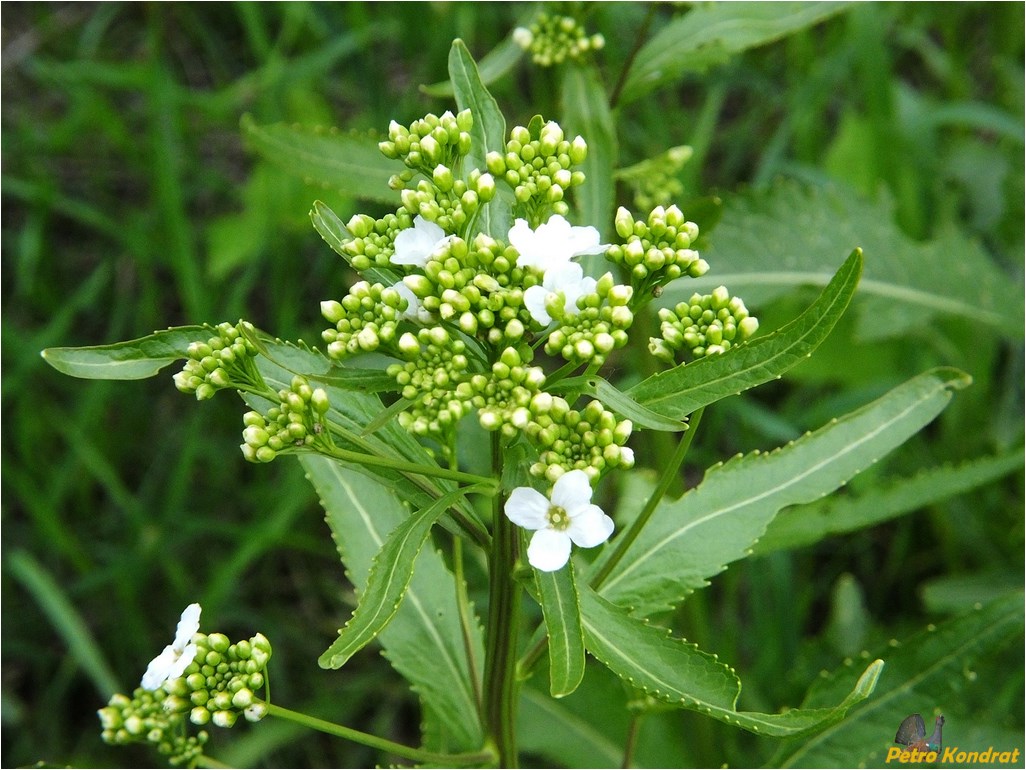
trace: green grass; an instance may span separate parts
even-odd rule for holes
[[[180,609],[197,600],[220,630],[240,638],[262,630],[276,646],[271,666],[276,702],[413,744],[419,739],[417,701],[382,657],[365,651],[336,673],[316,667],[353,600],[317,501],[295,461],[250,467],[238,451],[241,405],[227,395],[197,405],[174,390],[169,372],[142,382],[98,383],[66,379],[38,357],[44,347],[109,343],[173,325],[244,318],[284,338],[318,339],[320,299],[341,295],[352,276],[309,225],[309,204],[320,197],[342,217],[374,208],[293,177],[246,150],[239,126],[244,113],[260,124],[293,122],[375,130],[453,105],[421,94],[417,86],[444,80],[450,42],[460,36],[479,60],[532,10],[521,4],[22,4],[4,8],[2,261],[3,709],[3,765],[150,766],[155,755],[104,746],[95,714],[115,686],[128,689],[168,639]],[[715,253],[712,200],[785,179],[843,184],[862,196],[893,201],[892,232],[914,242],[939,244],[957,255],[973,240],[1008,283],[1021,285],[1023,248],[1023,21],[1021,4],[860,4],[814,28],[736,56],[647,94],[616,115],[622,167],[683,143],[696,149],[682,173],[685,213],[693,211]],[[1023,482],[1018,473],[863,531],[738,563],[685,603],[671,627],[737,667],[745,682],[742,706],[765,711],[800,702],[808,682],[846,656],[881,647],[1023,579]],[[867,339],[852,312],[813,358],[782,380],[708,409],[693,448],[694,473],[738,451],[775,447],[934,365],[957,366],[975,379],[931,427],[852,485],[854,493],[924,469],[1010,450],[1023,442],[1021,305],[1018,328],[996,329],[951,316],[909,324],[884,338]],[[672,712],[645,720],[636,761],[646,766],[760,764],[777,745],[689,713]],[[262,766],[367,766],[383,760],[370,750],[268,723],[215,734],[212,755],[232,764]],[[976,685],[962,689],[954,713],[1022,738],[1022,657],[1012,648],[977,664]],[[650,33],[682,8],[618,3],[588,6],[588,29],[605,33],[607,45],[599,58],[609,90],[651,13]],[[490,87],[511,125],[539,113],[559,118],[558,76],[523,63]],[[808,305],[809,293],[795,291],[752,307],[769,330]],[[611,700],[621,689],[596,669],[589,693]],[[841,624],[841,609],[854,610],[861,623]],[[837,243],[839,262],[855,243]]]

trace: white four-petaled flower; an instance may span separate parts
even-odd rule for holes
[[[578,312],[577,303],[578,298],[594,292],[597,284],[596,279],[583,275],[583,268],[577,263],[568,262],[545,271],[542,284],[529,287],[524,293],[524,304],[535,321],[544,326],[548,325],[552,320],[545,303],[551,295],[562,293],[565,301],[564,306],[566,315],[574,315]]]
[[[198,631],[201,608],[198,603],[192,603],[184,610],[177,626],[174,642],[166,647],[161,653],[150,662],[141,681],[141,686],[147,690],[157,690],[166,680],[179,678],[193,661],[198,651],[197,645],[190,641]]]
[[[572,543],[580,547],[590,548],[605,542],[613,532],[614,522],[599,507],[591,503],[592,490],[587,474],[581,470],[573,470],[566,473],[556,481],[549,499],[531,487],[518,487],[512,491],[505,505],[505,514],[514,524],[534,531],[528,549],[528,562],[537,569],[548,572],[561,569],[569,559]]]
[[[432,253],[452,237],[446,235],[443,229],[435,223],[428,221],[419,215],[414,218],[414,226],[403,230],[397,234],[394,243],[394,252],[390,259],[391,264],[413,266],[421,268],[425,267]]]
[[[509,243],[518,251],[517,267],[535,267],[545,271],[570,261],[573,257],[601,253],[608,248],[608,244],[601,244],[599,231],[591,226],[571,226],[565,218],[559,215],[555,215],[532,231],[526,219],[517,219],[508,234]]]

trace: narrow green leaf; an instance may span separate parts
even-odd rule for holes
[[[514,42],[512,37],[507,37],[479,61],[478,67],[482,84],[487,85],[496,81],[508,72],[519,62],[523,55],[524,49]],[[432,84],[420,86],[421,92],[429,96],[442,98],[454,96],[455,91],[451,80]]]
[[[548,649],[550,669],[550,692],[553,697],[561,698],[575,691],[583,678],[585,669],[585,649],[577,588],[575,583],[572,562],[568,562],[567,568],[551,572],[534,571],[548,636]]]
[[[446,730],[449,750],[458,751],[479,750],[483,739],[477,717],[478,712],[472,681],[478,674],[484,654],[480,629],[475,622],[470,630],[475,664],[469,664],[460,625],[454,578],[435,549],[427,547],[417,557],[417,566],[395,617],[378,637],[391,664],[405,677]],[[393,487],[378,482],[340,464],[319,456],[305,455],[299,458],[320,498],[346,572],[358,591],[366,591],[374,555],[382,549],[390,532],[411,515]]]
[[[566,378],[550,386],[549,391],[555,394],[569,392],[589,395],[599,399],[610,409],[631,420],[636,427],[664,431],[677,432],[687,430],[687,424],[677,420],[668,418],[638,403],[632,398],[602,378],[594,375],[585,375],[578,377]]]
[[[1023,468],[1023,448],[1002,455],[975,459],[956,466],[946,466],[930,469],[912,477],[886,481],[883,485],[877,485],[862,494],[828,498],[810,504],[783,510],[773,520],[753,550],[758,554],[806,546],[827,537],[868,527],[976,488]]]
[[[432,526],[446,509],[470,490],[457,490],[442,497],[431,506],[406,517],[389,535],[381,549],[374,558],[366,584],[352,618],[339,632],[339,638],[320,656],[319,665],[324,668],[337,669],[344,665],[350,657],[369,643],[388,625],[398,610],[414,573],[414,566]]]
[[[544,766],[574,768],[609,768],[621,766],[623,758],[623,748],[615,734],[620,733],[603,718],[605,710],[596,708],[596,704],[608,704],[605,708],[617,708],[622,697],[622,688],[616,678],[610,678],[614,687],[596,691],[596,671],[589,674],[582,686],[569,698],[557,700],[527,684],[522,688],[518,718],[518,740],[521,750],[544,758]],[[587,697],[587,708],[573,709],[572,701]]]
[[[970,380],[962,371],[940,368],[907,381],[875,401],[773,452],[739,456],[708,469],[701,484],[675,501],[662,501],[613,574],[601,585],[601,594],[617,604],[632,607],[643,617],[675,605],[730,563],[746,555],[776,514],[784,506],[810,502],[833,491],[924,427],[949,403],[952,390],[965,388]],[[606,549],[592,568],[598,570],[612,549]]]
[[[310,183],[319,184],[338,191],[347,196],[395,205],[399,204],[399,194],[388,186],[389,177],[403,170],[403,165],[382,155],[378,147],[379,137],[372,134],[344,133],[335,128],[309,127],[293,124],[257,125],[250,115],[244,115],[241,122],[242,133],[248,143],[260,156],[277,165],[287,172]]]
[[[309,215],[315,229],[321,236],[324,241],[351,266],[351,256],[344,249],[344,244],[354,238],[339,218],[327,205],[320,201],[315,201]],[[361,271],[361,276],[372,283],[376,282],[390,287],[399,280],[399,275],[379,268],[369,268]]]
[[[162,369],[177,360],[186,358],[189,344],[196,341],[205,341],[216,333],[210,326],[176,326],[138,339],[100,346],[47,348],[40,354],[49,364],[62,373],[79,378],[105,380],[131,380],[148,378],[155,375]]]
[[[581,135],[587,142],[588,154],[581,168],[586,176],[585,184],[574,189],[575,202],[581,223],[595,226],[604,237],[611,231],[614,196],[613,172],[617,159],[617,144],[614,123],[608,103],[608,96],[595,67],[571,63],[564,67],[561,106],[563,114],[563,126],[568,136]],[[597,264],[603,263],[600,256],[593,260]],[[586,272],[592,266],[585,264]]]
[[[807,740],[784,743],[767,767],[884,767],[886,755],[898,726],[908,714],[920,712],[926,717],[929,709],[938,706],[952,724],[960,726],[958,742],[963,749],[986,749],[989,743],[966,741],[968,728],[980,720],[980,715],[968,712],[964,705],[967,673],[977,664],[1012,644],[1022,645],[1023,619],[1023,594],[1018,591],[952,620],[932,626],[900,643],[895,641],[878,652],[886,659],[886,667],[872,700],[852,711],[848,718]],[[842,671],[815,684],[803,705],[812,707],[834,700],[850,675]]]
[[[696,5],[684,15],[666,24],[639,51],[630,70],[621,95],[621,103],[626,104],[657,88],[675,81],[688,72],[701,72],[739,52],[772,42],[797,31],[816,24],[847,8],[850,3],[838,2],[732,2]]]
[[[847,307],[857,288],[862,269],[862,252],[857,248],[850,255],[815,302],[797,318],[775,332],[740,345],[724,354],[705,358],[653,375],[627,391],[627,395],[652,411],[677,419],[682,419],[700,407],[774,379],[810,355],[829,334]]]
[[[342,389],[371,393],[386,391],[393,391],[398,389],[395,379],[379,369],[355,368],[336,366],[328,374],[310,377],[309,380]]]
[[[726,723],[763,735],[778,737],[799,735],[815,731],[841,719],[850,708],[872,692],[883,665],[879,660],[870,665],[851,691],[836,706],[813,709],[794,709],[776,714],[736,711],[736,704],[742,686],[733,670],[688,642],[671,637],[667,631],[630,616],[626,611],[606,601],[588,588],[581,594],[582,616],[587,648],[591,653],[620,677],[652,697],[685,708],[698,711]]]

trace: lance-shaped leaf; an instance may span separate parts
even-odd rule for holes
[[[701,484],[675,501],[662,501],[607,580],[600,587],[602,595],[619,605],[632,607],[641,617],[671,607],[723,569],[730,562],[746,556],[778,511],[785,506],[810,502],[832,492],[925,426],[949,403],[952,390],[967,387],[971,378],[954,369],[938,369],[913,378],[871,403],[773,452],[742,455],[708,469]],[[598,570],[614,550],[607,547],[593,567]]]
[[[805,312],[775,332],[740,345],[724,354],[707,357],[654,375],[628,390],[627,395],[650,410],[675,419],[681,419],[701,407],[774,379],[810,355],[829,334],[849,304],[859,283],[862,267],[862,252],[857,248],[850,255],[818,298]]]
[[[512,69],[523,56],[524,50],[511,36],[505,39],[487,54],[483,56],[478,64],[480,79],[483,85],[487,85],[496,81]],[[445,81],[428,85],[420,85],[421,92],[434,97],[452,97],[455,92],[452,81]]]
[[[1010,645],[1022,646],[1023,620],[1023,594],[1018,591],[950,620],[930,627],[900,643],[895,641],[879,652],[887,661],[873,698],[853,711],[845,720],[806,740],[784,743],[767,767],[886,767],[885,758],[899,724],[906,715],[938,707],[952,724],[957,725],[958,744],[964,749],[983,749],[989,746],[1001,747],[1004,741],[994,739],[997,725],[987,729],[988,716],[972,712],[964,705],[967,674],[981,661],[992,657]],[[813,707],[834,700],[847,685],[852,672],[849,668],[820,681],[811,689],[804,705]],[[974,741],[968,734],[982,729]]]
[[[421,551],[404,600],[392,621],[378,637],[390,662],[410,683],[425,703],[425,711],[438,719],[444,735],[437,737],[451,751],[478,750],[482,740],[474,685],[484,656],[480,626],[474,618],[467,628],[473,659],[469,661],[460,620],[455,581],[437,551],[430,547]],[[303,455],[299,458],[320,499],[347,574],[359,592],[366,590],[373,557],[384,546],[388,534],[410,515],[393,488],[375,481],[345,466],[319,456]]]
[[[358,605],[350,621],[339,632],[339,638],[319,657],[319,664],[324,668],[337,669],[344,665],[350,657],[369,643],[388,625],[398,610],[414,573],[414,566],[432,526],[446,509],[470,490],[464,489],[450,492],[430,506],[407,517],[392,531],[375,557]]]
[[[642,405],[602,378],[595,375],[582,375],[561,380],[548,387],[553,394],[571,393],[567,398],[569,402],[575,400],[577,395],[586,394],[598,399],[611,410],[631,420],[635,427],[661,431],[678,432],[687,430],[688,424],[665,416]]]
[[[187,348],[193,342],[204,342],[216,334],[216,330],[208,326],[185,326],[169,328],[138,339],[100,346],[47,348],[41,355],[49,364],[62,373],[79,378],[103,380],[131,380],[148,378],[155,375],[162,369],[175,361],[188,357]]]
[[[820,729],[843,718],[846,711],[871,693],[883,665],[878,659],[869,666],[854,687],[839,703],[825,708],[788,710],[784,713],[770,714],[736,711],[736,704],[742,686],[733,670],[688,642],[673,638],[667,631],[630,616],[628,612],[604,600],[589,588],[581,593],[582,617],[587,648],[599,660],[631,685],[660,700],[700,712],[731,725],[764,735],[779,737],[799,735]]]
[[[353,236],[339,218],[327,205],[320,201],[315,201],[309,215],[316,231],[320,234],[322,238],[334,251],[345,259],[347,263],[352,264],[351,255],[344,250],[344,244],[353,239]],[[360,271],[362,277],[372,283],[377,282],[389,287],[399,281],[399,275],[390,271],[375,267]]]
[[[383,155],[378,148],[379,137],[375,135],[342,132],[335,128],[309,127],[292,124],[257,125],[250,115],[244,115],[241,122],[243,135],[248,144],[265,159],[277,165],[290,174],[341,192],[348,196],[395,205],[399,204],[399,194],[388,186],[389,177],[403,170],[402,164]]]
[[[547,631],[550,672],[550,694],[558,699],[572,693],[583,679],[585,667],[585,650],[578,595],[574,577],[572,562],[568,562],[566,568],[550,572],[534,571]]]

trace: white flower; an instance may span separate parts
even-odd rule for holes
[[[184,610],[178,623],[174,642],[166,647],[161,653],[150,662],[140,684],[144,689],[153,691],[159,688],[166,680],[179,678],[193,661],[198,651],[197,645],[190,641],[198,631],[201,608],[198,603],[192,603]]]
[[[590,503],[592,491],[587,474],[581,470],[573,470],[564,474],[555,482],[550,499],[530,487],[518,487],[512,491],[505,505],[505,514],[514,524],[535,531],[528,548],[528,561],[534,568],[547,572],[561,569],[569,559],[572,543],[580,547],[590,548],[605,542],[613,532],[614,522],[597,506]]]
[[[567,262],[561,265],[552,267],[545,271],[542,285],[531,286],[524,293],[524,304],[534,320],[546,327],[552,320],[546,307],[546,302],[551,295],[561,293],[565,299],[564,307],[566,315],[574,315],[578,312],[577,299],[582,296],[593,293],[598,283],[594,278],[584,276],[582,267],[578,263]]]
[[[414,220],[414,227],[405,229],[398,233],[394,242],[394,252],[390,259],[391,264],[402,265],[408,265],[423,268],[426,264],[430,255],[440,246],[453,236],[446,236],[442,228],[435,223],[425,220],[420,214]]]
[[[573,257],[601,253],[607,249],[609,245],[600,243],[600,234],[596,228],[589,226],[572,226],[561,215],[555,215],[532,231],[525,219],[518,219],[508,233],[509,242],[518,251],[517,266],[524,267],[533,266],[545,271],[570,261]]]
[[[419,321],[425,323],[432,319],[431,315],[428,311],[424,309],[419,299],[409,287],[402,280],[392,286],[408,303],[407,309],[403,312],[401,317],[411,320]]]

